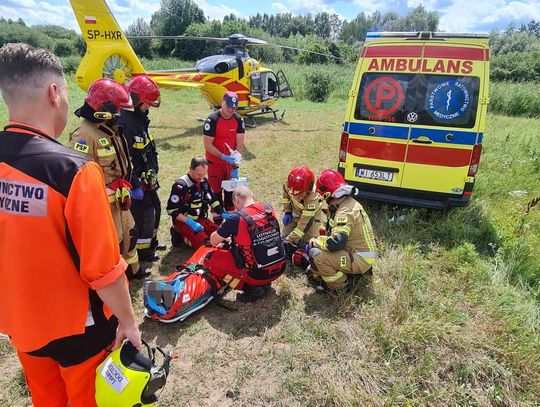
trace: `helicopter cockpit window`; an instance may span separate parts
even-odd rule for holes
[[[236,57],[242,57],[240,58],[247,57],[247,53],[242,49],[237,47],[230,47],[230,46],[224,48],[223,53],[224,55],[228,55]]]
[[[224,73],[230,70],[231,68],[230,64],[227,62],[219,62],[219,63],[215,65],[214,69],[216,73]]]

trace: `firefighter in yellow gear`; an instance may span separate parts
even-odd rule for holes
[[[131,186],[129,182],[132,171],[128,147],[119,126],[114,124],[114,117],[122,108],[131,106],[130,97],[122,86],[114,80],[108,79],[99,79],[91,85],[82,107],[74,113],[83,120],[79,127],[70,134],[70,146],[77,151],[88,154],[104,171],[106,189],[122,255],[128,264],[126,271],[127,278],[142,278],[151,274],[144,270],[140,270],[138,257],[136,249],[136,232],[134,219],[129,210],[131,202],[130,193]]]
[[[282,219],[283,223],[283,235],[287,241],[299,246],[304,247],[303,243],[307,243],[310,239],[319,235],[319,231],[321,224],[321,214],[322,202],[319,194],[314,189],[314,174],[307,166],[302,166],[291,169],[287,181],[283,186],[283,211],[284,215]]]
[[[374,235],[369,218],[362,206],[352,195],[353,187],[348,185],[341,174],[329,169],[322,172],[317,181],[317,192],[328,202],[327,217],[327,232],[325,236],[319,236],[310,240],[308,244],[311,270],[315,278],[320,278],[325,284],[328,289],[335,290],[341,289],[346,286],[349,274],[363,274],[370,272],[376,259],[376,245]]]

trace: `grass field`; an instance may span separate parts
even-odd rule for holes
[[[540,192],[540,145],[536,137],[540,120],[490,115],[474,198],[467,208],[437,211],[366,202],[381,251],[373,278],[360,278],[348,294],[322,295],[315,293],[298,270],[292,269],[274,284],[274,292],[259,303],[248,305],[234,303],[231,293],[222,301],[235,311],[211,305],[183,323],[164,326],[143,318],[140,284],[132,285],[133,300],[144,339],[172,351],[178,357],[173,361],[171,377],[160,399],[160,406],[336,406],[429,405],[518,406],[539,404],[540,394],[539,280],[540,208],[533,208],[525,216],[527,204]],[[259,127],[247,130],[245,162],[240,167],[259,199],[266,199],[279,208],[280,186],[292,166],[307,164],[316,172],[335,167],[345,101],[335,96],[323,105],[292,99],[280,102],[279,108],[288,111],[280,124],[262,118]],[[202,153],[201,124],[194,118],[207,116],[209,109],[195,92],[164,92],[161,109],[152,111],[152,130],[160,151],[161,185],[160,195],[164,204],[173,180],[186,171],[191,156]],[[0,339],[0,406],[30,405],[15,355],[7,339]],[[154,267],[154,276],[167,275],[190,255],[188,250],[172,249]],[[83,93],[70,83],[70,97],[73,110],[81,104]],[[160,238],[169,243],[167,215],[163,214]],[[78,123],[73,115],[67,127],[72,131]],[[6,120],[5,106],[0,103],[0,119]]]

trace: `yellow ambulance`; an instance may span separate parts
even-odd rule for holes
[[[358,187],[360,196],[369,199],[420,206],[440,208],[466,205],[471,197],[481,153],[488,103],[489,61],[488,34],[460,34],[419,32],[415,33],[368,33],[361,55],[350,92],[340,147],[338,169],[349,183]]]

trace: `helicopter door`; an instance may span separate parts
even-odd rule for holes
[[[253,72],[250,77],[251,81],[250,97],[258,99],[261,103],[267,101],[271,99],[277,99],[281,94],[278,79],[275,74],[271,71],[267,71],[263,72]]]
[[[277,75],[278,95],[276,97],[280,96],[281,97],[292,97],[293,95],[292,91],[284,73],[281,69],[277,73]]]
[[[251,74],[250,79],[250,97],[256,99],[257,99],[259,103],[262,99],[262,93],[261,74],[260,72],[256,72]]]

